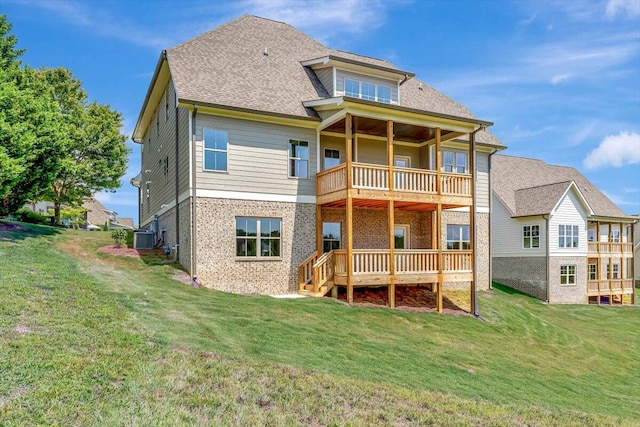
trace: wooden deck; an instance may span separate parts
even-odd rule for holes
[[[632,295],[634,292],[634,279],[628,278],[630,279],[624,279],[594,280],[589,280],[587,283],[587,290],[588,296],[597,296],[620,295]]]
[[[402,202],[408,202],[428,204],[434,205],[440,203],[446,206],[470,206],[472,202],[472,176],[467,174],[459,174],[439,173],[432,170],[405,168],[393,168],[392,190],[390,187],[390,166],[351,162],[351,186],[347,181],[347,164],[342,164],[317,174],[317,203],[321,205],[337,205],[348,197],[384,201],[392,200]]]
[[[442,253],[442,268],[440,272],[438,261],[438,251],[429,249],[419,250],[395,250],[393,255],[395,262],[393,275],[390,268],[390,251],[383,249],[366,250],[354,248],[352,258],[353,271],[349,274],[347,270],[347,250],[335,250],[318,257],[317,253],[313,254],[299,266],[298,276],[299,280],[299,293],[310,296],[324,296],[334,285],[346,285],[351,274],[353,286],[385,286],[391,284],[402,285],[435,283],[441,281],[449,282],[472,281],[472,251],[449,250]]]

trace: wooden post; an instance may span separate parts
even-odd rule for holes
[[[442,180],[441,173],[442,161],[441,138],[441,129],[436,127],[435,131],[436,145],[436,171],[437,179],[436,186],[437,194],[440,195],[442,194]]]
[[[350,113],[347,113],[345,118],[346,138],[346,154],[347,188],[346,211],[346,224],[347,256],[347,301],[349,304],[353,303],[353,203],[351,191],[352,191],[352,117]]]
[[[388,203],[388,230],[390,255],[389,264],[389,272],[388,303],[390,308],[395,308],[395,235],[394,231],[395,227],[395,210],[393,196],[391,196]],[[393,135],[393,121],[389,120],[387,123],[387,152],[389,172],[388,179],[388,187],[392,195],[394,191],[394,158]]]
[[[437,236],[437,244],[438,254],[437,258],[438,264],[438,270],[437,295],[436,308],[439,313],[443,313],[443,300],[442,296],[443,284],[443,261],[442,238],[442,207],[441,203],[437,203],[437,216],[436,220],[437,224],[436,230]]]
[[[602,277],[602,259],[600,255],[600,232],[599,221],[596,221],[596,238],[597,260],[597,264],[596,262],[597,267],[596,272],[598,294],[597,299],[598,306],[601,302],[600,294],[600,290]]]
[[[631,287],[632,295],[631,293],[632,299],[632,304],[635,304],[635,260],[636,259],[632,258],[631,269],[632,289]],[[634,241],[635,233],[635,223],[631,223],[631,230],[630,238],[632,245],[632,251],[635,257],[635,246],[636,242]]]

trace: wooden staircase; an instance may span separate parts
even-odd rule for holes
[[[301,264],[298,269],[298,279],[299,285],[298,294],[313,297],[323,297],[334,287],[334,269],[333,262],[334,256],[333,251],[318,256],[317,250]]]

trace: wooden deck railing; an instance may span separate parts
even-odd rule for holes
[[[317,259],[313,266],[313,292],[319,292],[321,287],[325,285],[328,281],[332,279],[334,274],[333,265],[333,259],[334,255],[332,251],[331,252],[325,253]]]
[[[316,251],[303,261],[298,268],[298,276],[299,290],[304,290],[305,285],[311,284],[313,280],[314,274],[314,265],[318,258],[318,252]]]
[[[588,242],[588,249],[589,253],[594,253],[599,252],[603,254],[633,253],[633,243],[611,242]]]
[[[613,293],[632,293],[634,289],[634,279],[629,278],[625,279],[604,279],[599,281],[597,280],[587,280],[587,289],[589,293],[594,293],[598,292],[602,295],[605,295]]]
[[[432,170],[405,168],[396,168],[393,173],[394,191],[419,192],[431,194],[437,194],[437,172]],[[378,165],[359,163],[352,163],[352,187],[356,188],[389,191],[388,183],[389,167],[384,165]],[[322,195],[347,188],[346,164],[342,164],[333,168],[317,173],[317,195]],[[458,196],[471,196],[471,175],[441,173],[442,182],[440,194]]]
[[[416,249],[414,250],[395,250],[394,258],[395,262],[395,274],[400,275],[404,274],[431,273],[438,272],[438,251],[430,249]],[[367,250],[359,249],[353,249],[353,274],[359,275],[368,274],[390,274],[390,251],[382,249]],[[443,272],[471,272],[472,260],[472,251],[443,251]],[[343,276],[347,274],[347,257],[346,250],[333,250],[334,256],[334,274]]]

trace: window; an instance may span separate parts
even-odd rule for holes
[[[168,89],[165,93],[165,122],[168,120],[169,116],[169,106]]]
[[[227,171],[227,155],[228,135],[226,131],[210,129],[205,128],[203,131],[204,135],[204,139],[203,143],[204,149],[204,169],[212,171]]]
[[[147,213],[151,212],[150,211],[150,183],[148,180],[145,184],[145,188],[146,206],[147,204],[146,209]]]
[[[376,99],[376,87],[373,83],[362,82],[362,99],[375,101]]]
[[[340,163],[340,155],[339,150],[331,149],[325,149],[324,152],[324,168],[325,170],[339,165]]]
[[[447,225],[447,249],[462,250],[470,250],[470,244],[469,225]]]
[[[620,243],[620,231],[618,230],[612,230],[611,234],[612,242],[616,243]]]
[[[163,160],[163,166],[164,182],[165,184],[168,183],[169,179],[169,159],[167,155]]]
[[[159,138],[160,132],[159,116],[159,112],[156,112],[156,134]]]
[[[409,249],[410,244],[409,243],[410,229],[410,225],[395,225],[394,230],[394,249]]]
[[[378,87],[377,85],[377,100],[378,102],[387,103],[387,104],[391,103],[391,88],[386,86],[379,85]]]
[[[619,264],[615,263],[616,264],[607,264],[607,279],[619,279]]]
[[[346,96],[384,103],[391,104],[391,95],[392,91],[389,86],[382,85],[378,85],[368,82],[361,82],[356,80],[345,78],[344,81],[344,95]]]
[[[559,225],[559,248],[577,248],[579,244],[579,226],[575,225]]]
[[[308,166],[309,154],[308,142],[303,141],[289,140],[289,177],[308,178],[309,176]]]
[[[358,98],[360,97],[360,91],[359,82],[354,80],[348,79],[345,78],[344,82],[345,86],[345,95],[348,96]]]
[[[564,265],[560,267],[560,285],[575,285],[576,281],[576,265]]]
[[[527,249],[532,248],[539,248],[539,225],[532,225],[530,226],[523,226],[523,248]]]
[[[458,173],[462,174],[467,173],[467,160],[468,154],[466,153],[447,151],[443,151],[443,171],[450,173]]]
[[[592,281],[597,280],[597,265],[592,263],[588,265],[588,280]]]
[[[340,241],[341,235],[340,231],[341,225],[339,222],[323,222],[323,252],[328,252],[332,250],[340,249]]]
[[[280,257],[281,219],[263,218],[236,217],[236,257],[254,257],[258,258],[269,257]]]

